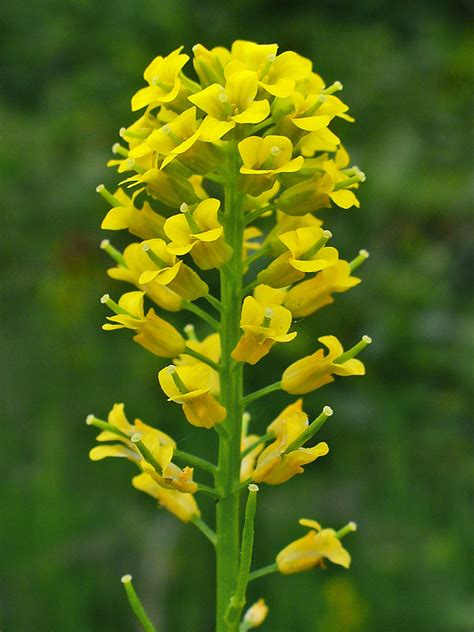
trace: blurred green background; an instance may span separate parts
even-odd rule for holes
[[[255,567],[269,563],[280,548],[303,533],[295,522],[303,516],[337,528],[352,518],[359,523],[359,532],[346,539],[354,561],[349,573],[337,567],[286,577],[274,575],[251,584],[250,600],[264,595],[271,609],[265,630],[323,632],[472,632],[474,625],[472,512],[474,467],[467,397],[474,335],[469,316],[469,123],[472,58],[469,47],[467,3],[421,0],[410,5],[369,0],[315,3],[268,1],[112,0],[31,0],[2,8],[0,127],[1,203],[2,418],[0,512],[0,625],[5,632],[123,632],[136,629],[118,578],[130,571],[146,605],[162,632],[210,632],[213,627],[213,567],[210,547],[193,527],[185,527],[130,487],[132,466],[120,461],[89,463],[87,455],[96,434],[82,423],[89,411],[104,417],[114,401],[125,401],[128,413],[171,432],[183,448],[213,455],[215,435],[184,424],[175,406],[166,403],[155,379],[160,363],[121,333],[107,334],[99,329],[105,313],[98,299],[107,290],[117,297],[120,287],[105,276],[106,256],[96,247],[103,236],[98,227],[107,205],[93,191],[102,180],[112,187],[118,179],[104,166],[119,128],[130,123],[129,96],[142,85],[142,70],[155,55],[200,42],[210,47],[240,38],[271,42],[309,57],[329,84],[339,78],[357,123],[338,123],[337,131],[369,179],[361,190],[362,209],[327,211],[323,215],[347,258],[366,246],[372,256],[360,271],[365,283],[299,325],[298,342],[278,351],[252,371],[252,380],[262,386],[278,377],[278,369],[305,350],[319,334],[334,333],[349,344],[367,331],[376,341],[363,355],[369,372],[365,379],[341,380],[305,398],[307,411],[314,413],[329,402],[337,412],[320,436],[331,445],[331,454],[283,487],[265,487],[260,499]],[[261,431],[289,397],[263,399],[252,407],[254,430]],[[203,501],[205,515],[213,509]]]

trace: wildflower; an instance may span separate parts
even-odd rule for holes
[[[199,203],[193,212],[184,202],[180,208],[181,214],[170,217],[165,221],[164,229],[171,242],[168,246],[168,252],[180,256],[190,253],[198,267],[205,270],[221,266],[228,260],[232,253],[232,249],[225,242],[223,236],[223,228],[217,217],[220,205],[220,201],[212,197]]]
[[[163,357],[173,357],[184,351],[186,344],[184,339],[174,327],[158,316],[152,307],[145,316],[143,305],[144,292],[135,291],[127,293],[121,296],[118,305],[113,302],[107,294],[102,297],[101,301],[116,311],[116,315],[106,318],[114,324],[104,324],[102,328],[106,330],[112,330],[124,328],[132,329],[137,332],[133,340],[156,355]]]
[[[183,522],[188,523],[194,518],[200,518],[200,512],[193,494],[185,493],[175,490],[162,488],[148,473],[142,473],[132,478],[132,484],[135,488],[148,494],[158,500],[159,505],[164,507]]]
[[[143,292],[160,307],[169,311],[179,311],[182,307],[182,297],[168,287],[154,280],[146,284],[141,284],[139,280],[143,272],[150,268],[150,259],[143,249],[142,245],[138,243],[131,243],[125,249],[116,267],[110,268],[107,271],[108,275],[112,278],[126,282],[134,285]]]
[[[226,410],[214,397],[211,393],[212,389],[212,381],[211,368],[203,363],[199,363],[192,365],[182,365],[177,367],[173,365],[166,367],[159,372],[158,377],[161,387],[170,400],[183,406],[183,411],[188,421],[193,425],[206,428],[210,428],[224,419],[226,415]]]
[[[291,141],[284,136],[269,135],[265,137],[254,136],[248,137],[239,143],[238,148],[243,164],[239,172],[245,175],[275,175],[281,173],[289,173],[298,171],[303,166],[304,158],[300,156],[292,159],[293,147]]]
[[[318,458],[327,454],[329,449],[325,442],[321,442],[311,448],[298,447],[294,450],[286,451],[291,445],[305,430],[308,426],[308,417],[301,409],[301,399],[294,404],[289,406],[268,426],[267,431],[275,435],[275,441],[268,445],[259,456],[252,477],[255,482],[265,482],[269,484],[280,484],[285,482],[295,475],[303,472],[303,466],[312,462]]]
[[[160,284],[166,286],[184,299],[192,301],[207,294],[210,291],[208,286],[193,269],[177,259],[176,255],[170,253],[164,240],[158,238],[145,241],[141,245],[148,258],[147,268],[141,274],[139,278],[139,284],[145,285],[156,280]]]
[[[372,342],[370,336],[364,336],[360,342],[351,349],[345,353],[341,344],[335,336],[330,335],[321,337],[317,340],[327,347],[329,353],[325,356],[323,349],[319,349],[314,353],[298,360],[289,366],[282,375],[281,388],[289,393],[296,394],[307,393],[333,381],[333,375],[348,376],[365,374],[365,368],[362,362],[354,358],[359,351]]]
[[[291,325],[292,317],[290,311],[280,305],[258,302],[254,297],[248,296],[243,302],[240,326],[244,332],[232,353],[232,357],[238,361],[255,364],[270,351],[271,347],[277,342],[289,342],[295,338],[296,332],[288,334],[288,330]]]
[[[148,202],[144,202],[143,207],[139,210],[121,188],[117,189],[113,195],[107,192],[103,184],[98,186],[97,191],[113,204],[113,208],[108,212],[101,225],[101,229],[112,230],[119,230],[126,229],[132,234],[143,239],[147,239],[155,237],[164,236],[163,226],[166,219],[153,210]]]
[[[201,341],[198,340],[195,334],[193,325],[186,325],[184,329],[186,334],[191,333],[191,337],[188,338],[186,345],[191,350],[200,354],[216,364],[219,362],[221,352],[220,337],[218,333],[211,334]],[[176,366],[191,365],[195,365],[200,362],[197,358],[184,352],[172,361]],[[211,386],[211,394],[218,395],[220,390],[219,373],[215,370],[211,368],[211,376],[210,380]]]
[[[296,540],[280,551],[276,558],[278,569],[282,574],[290,574],[305,571],[318,566],[324,568],[324,557],[334,563],[349,569],[351,561],[350,555],[346,549],[344,549],[335,530],[327,528],[323,529],[315,520],[299,519],[300,524],[311,529],[305,536]],[[351,530],[356,529],[354,524]]]
[[[270,111],[268,100],[255,100],[258,89],[258,78],[257,73],[246,70],[229,75],[224,86],[214,83],[201,91],[189,97],[190,101],[196,105],[208,115],[204,122],[206,129],[215,130],[215,139],[220,138],[232,129],[238,124],[259,123],[267,117]]]
[[[260,80],[260,86],[272,96],[283,98],[289,96],[295,88],[296,82],[305,78],[311,71],[312,65],[310,61],[292,51],[286,51],[277,56],[278,45],[274,44],[266,45],[259,45],[253,42],[238,40],[233,43],[231,51],[231,60],[226,69],[226,74],[240,71],[246,68],[256,71]]]
[[[183,67],[189,59],[189,56],[181,53],[183,47],[180,47],[166,57],[158,56],[149,64],[144,73],[144,79],[150,85],[139,90],[132,99],[132,110],[135,111],[150,104],[169,103],[173,101],[177,96],[179,92],[181,84],[179,75]]]
[[[338,251],[332,247],[325,247],[325,244],[332,235],[330,231],[324,230],[318,226],[307,226],[280,235],[279,240],[286,246],[287,251],[278,257],[265,269],[260,272],[257,277],[260,282],[277,288],[286,286],[303,279],[306,273],[315,272],[334,265],[338,259]]]
[[[292,287],[286,294],[284,301],[284,305],[290,310],[294,318],[298,318],[307,316],[315,312],[325,306],[334,302],[334,298],[330,295],[335,292],[344,292],[357,285],[362,281],[359,278],[351,276],[351,270],[350,265],[347,261],[339,260],[333,265],[319,272],[317,275],[310,279]]]

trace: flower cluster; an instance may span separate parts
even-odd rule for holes
[[[135,287],[115,301],[107,294],[100,300],[111,310],[103,329],[132,329],[134,341],[156,356],[173,360],[158,371],[158,382],[169,402],[180,405],[188,423],[218,432],[220,461],[216,466],[195,455],[180,452],[172,438],[136,419],[132,425],[125,418],[122,404],[115,404],[106,423],[90,415],[89,422],[102,430],[97,441],[116,441],[92,449],[91,460],[117,455],[132,461],[141,471],[133,480],[134,487],[156,498],[160,504],[185,522],[195,522],[231,566],[218,572],[217,630],[235,630],[245,602],[245,586],[230,587],[223,570],[232,578],[245,558],[247,511],[241,549],[223,533],[235,530],[239,520],[238,502],[230,501],[250,483],[249,516],[258,483],[283,484],[330,450],[326,442],[307,445],[333,411],[328,405],[312,422],[299,400],[288,405],[267,427],[263,434],[246,432],[250,416],[244,409],[257,399],[277,390],[296,395],[306,394],[333,381],[335,376],[363,376],[366,368],[356,356],[371,340],[367,335],[347,351],[333,334],[318,337],[322,347],[288,365],[278,382],[245,396],[242,389],[244,365],[257,365],[276,345],[289,343],[298,335],[296,321],[334,302],[333,294],[345,292],[361,282],[353,273],[368,257],[366,250],[346,261],[333,243],[333,237],[319,213],[322,209],[359,207],[358,190],[366,176],[351,160],[339,137],[330,128],[336,117],[352,123],[347,106],[336,94],[343,89],[339,81],[329,85],[313,70],[311,61],[291,51],[279,52],[277,45],[237,41],[229,49],[194,46],[191,76],[185,69],[190,59],[180,47],[165,57],[157,56],[144,71],[145,85],[132,97],[132,109],[139,117],[120,132],[122,141],[113,146],[114,159],[109,162],[123,177],[114,193],[101,184],[96,190],[111,205],[101,225],[107,231],[127,230],[135,239],[121,252],[106,238],[100,246],[115,262],[108,275]],[[278,553],[275,569],[286,574],[321,565],[324,557],[347,568],[351,559],[340,542],[341,532],[321,528],[315,521],[301,520],[310,532]],[[216,534],[202,522],[194,496],[197,491],[217,497]],[[182,332],[172,322],[174,311],[191,311],[205,332],[200,340],[191,324]],[[266,617],[267,608],[261,600],[246,613],[240,629],[255,627]],[[193,468],[175,466],[173,459],[183,459],[214,476],[215,488],[193,481]],[[221,291],[216,297],[210,289],[218,271]]]

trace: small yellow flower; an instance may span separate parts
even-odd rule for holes
[[[238,124],[259,123],[267,117],[270,111],[268,100],[255,100],[258,89],[258,75],[254,72],[246,70],[229,75],[224,86],[215,82],[201,91],[189,97],[189,101],[195,104],[208,115],[204,122],[205,129],[214,131],[215,136],[219,138],[231,130]]]
[[[298,171],[303,165],[305,159],[301,156],[292,159],[293,147],[291,141],[284,136],[269,135],[265,137],[251,136],[241,141],[238,146],[239,153],[242,159],[243,165],[240,169],[240,173],[247,175],[273,175],[281,173],[289,173]]]
[[[223,236],[223,228],[218,219],[218,213],[220,205],[220,201],[214,198],[209,198],[199,203],[193,212],[186,204],[180,206],[181,214],[172,216],[165,221],[164,230],[171,242],[168,246],[168,252],[180,256],[190,253],[198,267],[205,270],[216,267],[220,267],[231,257],[232,249],[225,242]]]
[[[172,489],[168,489],[162,488],[148,473],[142,473],[132,478],[132,484],[135,488],[148,494],[158,500],[159,505],[164,507],[178,518],[185,523],[189,522],[194,518],[200,518],[200,512],[193,494],[185,493]]]
[[[325,247],[325,244],[332,235],[330,231],[324,230],[319,226],[307,226],[281,234],[279,240],[286,246],[287,251],[278,257],[265,269],[260,272],[257,278],[260,282],[277,288],[284,287],[303,279],[306,273],[315,272],[334,265],[338,259],[338,250],[332,247]]]
[[[164,236],[164,232],[163,227],[166,219],[154,211],[151,207],[148,202],[144,202],[142,208],[138,209],[122,189],[118,188],[114,193],[111,201],[118,202],[107,214],[102,223],[101,228],[107,230],[118,230],[127,229],[132,234],[143,239]],[[103,190],[103,185],[99,185],[98,189]]]
[[[208,286],[193,269],[177,259],[176,255],[170,253],[164,240],[157,238],[142,242],[142,248],[146,253],[148,260],[147,267],[141,274],[139,280],[140,285],[146,285],[156,280],[160,284],[168,287],[184,299],[192,301],[207,294],[210,291]]]
[[[333,529],[322,529],[320,525],[314,520],[302,519],[298,523],[311,529],[305,536],[296,540],[280,551],[276,558],[278,569],[282,574],[290,574],[305,571],[315,567],[319,566],[324,568],[324,557],[334,563],[349,569],[351,561],[350,555],[346,549],[345,550]]]
[[[284,304],[291,312],[294,318],[298,318],[307,316],[315,312],[325,306],[334,302],[334,298],[330,295],[334,292],[344,292],[357,285],[362,281],[359,278],[351,276],[351,271],[349,263],[343,260],[339,260],[334,265],[319,272],[316,276],[289,289],[285,296]]]
[[[194,328],[191,324],[184,327],[185,333],[191,329],[193,337],[187,339],[187,347],[218,364],[220,359],[221,352],[220,337],[218,333],[211,334],[201,341],[196,338],[194,332]],[[176,366],[191,365],[196,365],[200,361],[191,355],[189,355],[184,352],[172,361]],[[211,368],[211,393],[218,396],[220,390],[219,373]]]
[[[172,462],[173,452],[176,445],[172,438],[163,432],[144,423],[139,419],[135,419],[134,424],[130,424],[125,416],[123,403],[115,404],[108,416],[108,423],[127,436],[122,437],[109,430],[102,431],[97,437],[98,442],[118,441],[121,443],[109,443],[95,447],[90,451],[89,456],[92,461],[98,461],[108,457],[118,457],[125,458],[135,463],[142,471],[147,473],[162,487],[169,489],[176,489],[181,492],[196,493],[197,485],[193,480],[193,469],[189,467],[182,469]],[[133,439],[138,436],[160,467],[160,471],[156,471],[152,465],[145,460]]]
[[[132,110],[135,111],[151,104],[170,103],[176,98],[179,92],[181,84],[179,75],[183,67],[189,59],[189,56],[181,53],[183,47],[181,46],[166,57],[158,56],[149,64],[144,73],[144,79],[150,85],[139,90],[132,98]]]
[[[301,228],[310,227],[318,227],[322,226],[323,222],[310,213],[299,215],[290,215],[281,211],[277,211],[275,225],[266,237],[264,245],[270,245],[272,253],[275,256],[281,254],[287,250],[287,248],[279,238],[282,234]]]
[[[186,178],[180,174],[176,173],[172,176],[157,168],[153,167],[148,169],[143,173],[138,173],[124,181],[130,187],[140,187],[135,191],[135,196],[145,190],[153,198],[172,208],[176,208],[184,201],[190,204],[197,203],[202,197],[206,197],[205,193],[195,180],[201,176],[193,176]]]
[[[156,355],[163,357],[173,357],[185,350],[186,342],[179,332],[170,324],[156,315],[152,307],[145,316],[143,305],[144,292],[135,291],[124,294],[118,302],[118,314],[106,318],[114,324],[104,324],[102,328],[106,330],[112,330],[124,328],[132,329],[137,332],[133,340]],[[106,304],[110,303],[110,298],[106,294],[101,300]]]
[[[114,267],[107,270],[107,274],[112,278],[133,284],[143,292],[160,307],[168,311],[179,311],[182,307],[182,298],[167,286],[161,284],[155,280],[146,284],[140,284],[139,280],[143,272],[149,268],[150,264],[150,259],[139,243],[132,243],[126,247],[123,253],[123,262]]]
[[[193,365],[183,365],[176,367],[172,365],[166,367],[159,372],[158,377],[161,387],[170,400],[183,406],[183,411],[187,419],[191,424],[200,427],[209,428],[224,420],[227,410],[212,396],[212,369],[203,363],[197,363]]]
[[[323,349],[318,349],[315,353],[304,357],[290,365],[284,372],[282,376],[281,388],[291,394],[300,394],[307,393],[333,381],[333,375],[346,376],[365,375],[365,368],[362,362],[352,357],[340,363],[336,362],[345,353],[341,344],[335,336],[329,335],[317,339],[329,350],[326,356]],[[364,346],[371,343],[371,339],[366,336],[363,338]]]
[[[321,456],[325,456],[329,450],[328,446],[325,442],[321,442],[311,448],[300,447],[287,453],[286,451],[290,444],[302,434],[308,426],[308,417],[301,409],[302,402],[300,400],[289,406],[268,426],[267,430],[275,435],[275,441],[266,447],[264,451],[260,454],[252,477],[255,482],[264,482],[268,484],[282,484],[297,474],[303,473],[303,466],[312,462]]]
[[[244,333],[232,353],[232,357],[238,361],[255,364],[270,351],[271,347],[277,342],[289,342],[295,338],[297,332],[287,333],[292,321],[291,312],[279,304],[260,303],[254,297],[248,296],[243,302],[240,326]]]
[[[247,628],[250,629],[258,627],[263,623],[267,616],[269,609],[265,602],[263,598],[261,598],[250,607],[246,612],[243,620],[246,625],[247,623]]]
[[[286,51],[277,56],[278,44],[260,45],[250,41],[238,40],[233,43],[231,50],[231,60],[225,70],[226,76],[246,69],[254,71],[258,74],[260,86],[273,96],[283,98],[288,97],[293,91],[297,82],[308,76],[312,68],[312,62],[292,51]]]

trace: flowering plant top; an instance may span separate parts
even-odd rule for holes
[[[180,407],[188,424],[216,432],[219,454],[217,463],[211,463],[197,455],[180,451],[172,437],[138,419],[129,423],[122,404],[115,404],[106,422],[90,414],[87,421],[101,430],[90,458],[124,457],[140,470],[132,479],[133,487],[148,494],[180,520],[197,526],[216,549],[217,600],[216,629],[220,632],[252,629],[263,623],[269,608],[259,599],[241,619],[249,582],[271,572],[291,573],[324,566],[324,558],[347,569],[351,560],[340,539],[355,528],[353,522],[338,531],[322,527],[312,519],[299,520],[310,532],[282,549],[270,566],[250,572],[258,484],[284,484],[330,450],[326,441],[307,446],[333,412],[327,404],[317,416],[304,412],[301,398],[289,404],[267,427],[248,432],[251,402],[278,390],[294,395],[308,393],[344,376],[364,375],[366,369],[356,355],[372,341],[367,335],[346,351],[335,335],[319,331],[319,347],[282,370],[280,380],[252,393],[243,393],[244,366],[249,371],[278,345],[292,343],[298,332],[294,320],[309,315],[334,302],[333,294],[345,292],[361,282],[353,273],[369,256],[365,249],[346,261],[334,244],[333,235],[317,214],[322,208],[359,208],[358,189],[366,176],[351,160],[339,137],[329,128],[336,117],[353,123],[346,104],[336,94],[343,89],[339,80],[328,86],[307,59],[292,51],[279,52],[277,44],[261,44],[238,40],[229,48],[193,47],[194,78],[188,72],[190,58],[181,48],[151,61],[144,73],[145,83],[132,98],[131,107],[139,118],[119,132],[123,142],[113,145],[114,159],[109,162],[121,176],[120,186],[113,193],[101,185],[96,189],[111,206],[101,225],[107,231],[126,230],[137,239],[120,252],[106,238],[100,245],[116,264],[108,270],[109,276],[135,286],[116,301],[107,294],[100,300],[112,311],[104,330],[130,329],[135,342],[156,356],[173,360],[158,372],[158,382],[168,401]],[[127,575],[122,579],[130,601],[145,630],[154,630]],[[196,495],[205,494],[216,499],[215,529],[203,522]],[[168,320],[181,309],[191,312],[200,324],[199,336],[191,323],[181,332]],[[208,270],[219,271],[220,295],[210,294]],[[244,520],[240,518],[240,495],[248,490]],[[200,480],[207,475],[213,484]],[[194,481],[194,468],[201,472]]]

